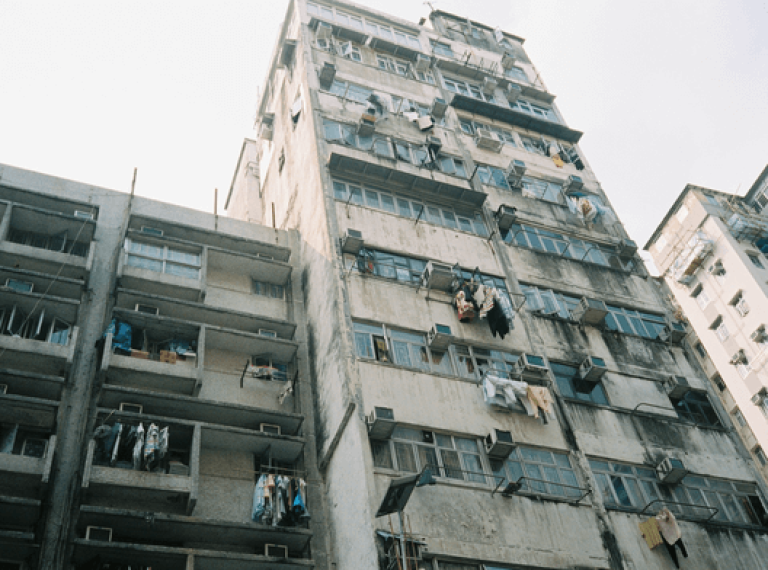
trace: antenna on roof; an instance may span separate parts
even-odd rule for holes
[[[436,11],[435,10],[434,5],[433,7],[433,2],[428,1],[424,1],[423,4],[429,6],[432,12]]]

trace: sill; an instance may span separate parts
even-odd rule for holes
[[[584,260],[579,260],[546,251],[539,250],[528,247],[522,246],[516,243],[511,243],[504,240],[506,245],[530,251],[534,253],[555,257],[559,259],[601,268],[602,269],[612,271],[626,275],[632,275],[636,273],[636,267],[629,269],[621,269],[608,265],[604,265]]]
[[[460,488],[485,492],[493,488],[487,483],[476,483],[468,481],[435,476],[436,485],[451,487]],[[415,474],[408,472],[401,472],[397,470],[378,467],[374,467],[373,473],[376,475],[381,475],[396,478]],[[492,479],[492,475],[485,474],[485,479]]]
[[[761,534],[768,534],[768,527],[747,523],[738,523],[713,519],[707,521],[700,518],[691,517],[681,514],[675,514],[676,519],[706,526],[713,526],[737,529],[747,529],[753,531],[761,532]],[[606,510],[610,511],[621,512],[627,514],[635,514],[639,516],[641,509],[634,507],[625,507],[617,505],[605,505]],[[644,516],[648,516],[647,512]]]
[[[356,355],[356,360],[368,364],[410,372],[419,373],[442,378],[476,385],[480,385],[481,381],[476,379],[471,379],[439,373],[412,367],[400,366],[398,365],[360,357]]]
[[[360,61],[337,54],[333,53],[314,44],[314,41],[311,48],[320,53],[355,63],[368,68],[375,69],[383,73],[387,73],[398,77],[405,80],[414,81],[437,88],[438,88],[437,82],[431,83],[427,81],[423,81],[415,77],[410,77],[387,69],[383,69],[377,65],[370,64],[364,61]],[[399,56],[394,56],[388,53],[384,52],[385,57],[393,57],[397,58]],[[381,53],[374,48],[373,53]]]

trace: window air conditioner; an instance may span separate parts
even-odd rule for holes
[[[572,319],[584,324],[595,326],[602,325],[608,312],[606,304],[600,300],[582,297],[576,308],[572,311],[571,315]]]
[[[765,402],[768,391],[766,388],[761,388],[760,391],[751,397],[751,402],[758,406],[762,406]]]
[[[108,542],[112,542],[112,528],[106,527],[91,526],[87,526],[86,531],[85,540],[92,540]]]
[[[475,136],[475,142],[477,147],[495,152],[500,152],[503,146],[503,143],[497,134],[487,129],[481,128],[477,128]]]
[[[735,365],[743,363],[746,361],[746,355],[744,349],[740,349],[735,353],[733,354],[730,360],[730,364]]]
[[[518,85],[514,83],[509,83],[505,91],[505,95],[510,105],[514,105],[522,93],[522,88]]]
[[[435,98],[433,101],[430,112],[433,116],[439,119],[444,117],[448,106],[445,100],[441,98]]]
[[[15,291],[24,292],[32,292],[34,287],[33,283],[19,280],[11,278],[8,278],[5,283],[5,287],[9,288]]]
[[[333,27],[329,24],[321,21],[317,23],[317,31],[316,40],[328,40],[332,37],[333,33]]]
[[[758,343],[762,343],[766,341],[766,327],[763,323],[750,335],[750,339],[754,342]]]
[[[484,439],[486,454],[492,459],[505,460],[516,447],[510,432],[496,429],[493,429]]]
[[[512,188],[518,188],[522,183],[522,179],[525,175],[527,169],[525,164],[523,161],[515,159],[511,161],[506,171],[506,177],[509,184]]]
[[[722,262],[718,260],[713,265],[708,268],[709,273],[716,276],[720,276],[725,274],[725,270]]]
[[[501,64],[503,69],[508,70],[514,66],[516,59],[513,53],[509,51],[505,51],[502,57]]]
[[[119,411],[139,414],[143,414],[143,406],[138,404],[123,402],[119,404]]]
[[[0,395],[4,395],[7,394],[8,390],[8,386],[5,384],[0,384]]]
[[[74,210],[74,217],[83,219],[92,220],[93,220],[93,215],[91,212],[87,212],[78,210]]]
[[[583,189],[583,180],[578,176],[574,175],[570,175],[566,180],[563,185],[562,191],[566,194]]]
[[[363,137],[370,137],[374,134],[375,130],[375,126],[376,120],[375,116],[370,114],[364,113],[361,118],[358,124],[358,134]]]
[[[434,127],[434,119],[429,115],[419,116],[416,121],[418,128],[422,131],[426,131]]]
[[[278,336],[277,332],[273,330],[267,329],[259,329],[258,332],[259,335],[271,338],[277,338]]]
[[[271,141],[273,140],[273,125],[262,122],[259,133],[259,136],[262,140]]]
[[[548,368],[543,357],[523,353],[515,363],[513,369],[513,374],[516,376],[531,376],[540,377],[546,375]]]
[[[325,62],[319,72],[319,80],[321,85],[324,89],[328,89],[332,84],[335,78],[336,72],[336,67],[333,63]]]
[[[386,439],[390,437],[396,425],[393,409],[384,407],[374,407],[373,411],[369,414],[367,421],[369,437],[373,439]]]
[[[485,94],[493,95],[495,91],[498,86],[498,82],[494,78],[490,77],[486,77],[483,79],[482,90]]]
[[[665,484],[673,485],[679,483],[688,473],[683,464],[679,459],[672,457],[667,457],[656,468],[658,479]]]
[[[430,348],[441,350],[445,350],[452,342],[454,337],[449,326],[438,324],[434,324],[428,332],[427,338]]]
[[[137,303],[134,310],[137,312],[153,315],[159,315],[159,308],[157,307],[146,305],[139,303]]]
[[[679,321],[669,321],[659,334],[659,339],[666,342],[679,343],[685,338],[687,331],[685,324]]]
[[[601,379],[604,374],[607,370],[606,362],[601,358],[594,356],[588,356],[581,364],[578,371],[580,379],[588,381],[596,382]]]
[[[42,458],[45,457],[48,444],[48,439],[29,437],[24,440],[22,447],[21,454],[23,456],[38,458]]]
[[[261,433],[272,435],[281,435],[281,428],[279,425],[275,425],[266,423],[260,423],[259,429]]]
[[[422,284],[425,288],[446,291],[452,291],[454,276],[452,266],[434,261],[429,261],[424,270],[422,276]]]
[[[426,142],[427,148],[431,155],[432,156],[436,156],[440,151],[442,147],[442,141],[440,137],[434,136],[427,136]]]
[[[683,376],[672,375],[668,377],[666,384],[666,389],[667,395],[671,398],[679,399],[691,390],[690,384],[687,378]]]
[[[417,71],[427,71],[431,64],[431,58],[424,54],[420,53],[416,55],[416,59],[413,64],[413,68]]]
[[[510,228],[517,220],[516,211],[515,207],[502,204],[499,207],[495,215],[496,220],[500,231],[508,231]]]
[[[618,253],[619,257],[625,258],[629,258],[634,256],[637,252],[638,248],[637,243],[630,239],[622,239],[617,246]]]
[[[342,240],[342,252],[350,254],[357,255],[364,246],[364,240],[361,232],[353,229],[347,229]]]
[[[288,558],[288,547],[284,545],[269,544],[265,544],[265,555],[267,556],[279,558]]]

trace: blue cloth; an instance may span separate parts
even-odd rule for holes
[[[174,339],[170,341],[168,350],[176,353],[180,355],[186,354],[190,349],[190,343],[187,341],[178,339]]]
[[[265,504],[264,487],[266,480],[266,475],[261,475],[258,480],[254,489],[251,519],[255,522],[260,522],[265,512]]]
[[[105,338],[107,334],[112,333],[112,344],[113,348],[117,348],[127,352],[131,351],[132,328],[130,324],[114,319],[113,319],[104,334]]]
[[[293,511],[294,515],[300,518],[311,518],[307,510],[301,494],[300,488],[297,488],[296,494],[293,503]]]

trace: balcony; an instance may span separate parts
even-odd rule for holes
[[[0,495],[0,528],[5,529],[10,529],[18,531],[25,531],[31,529],[37,522],[41,513],[41,501],[35,499],[7,496]]]
[[[249,254],[217,248],[209,247],[207,257],[208,270],[216,270],[235,275],[242,275],[259,276],[260,280],[281,285],[287,283],[290,278],[292,267],[289,263],[265,258],[261,256]]]
[[[447,200],[476,208],[482,207],[488,194],[475,191],[467,179],[443,173],[437,170],[419,166],[392,158],[380,157],[370,152],[334,144],[331,151],[329,163],[329,169],[343,175],[351,176],[356,180],[369,180],[374,184],[389,184],[396,185],[417,194],[425,199],[434,197],[440,200]]]
[[[455,108],[477,114],[515,126],[527,129],[571,143],[578,143],[583,133],[569,128],[563,124],[557,123],[516,110],[506,106],[502,106],[465,95],[453,94],[451,105]]]
[[[60,276],[56,277],[54,274],[42,273],[14,267],[0,266],[0,286],[5,285],[11,280],[32,283],[32,291],[45,291],[49,297],[57,297],[70,300],[79,300],[85,288],[85,281],[81,279],[77,279]]]
[[[3,493],[29,497],[39,497],[49,483],[51,468],[56,446],[56,436],[47,431],[25,425],[9,424],[4,423],[0,428],[0,433],[4,451],[0,453],[0,479],[2,483]]]
[[[86,280],[91,269],[93,261],[93,250],[90,246],[96,226],[95,221],[48,210],[16,204],[6,207],[2,223],[7,232],[0,243],[0,266],[15,267],[39,273],[59,274],[65,277]]]
[[[0,368],[0,384],[7,385],[7,394],[10,395],[28,396],[34,398],[57,401],[61,399],[61,394],[65,381],[63,377],[35,373],[7,368]]]

